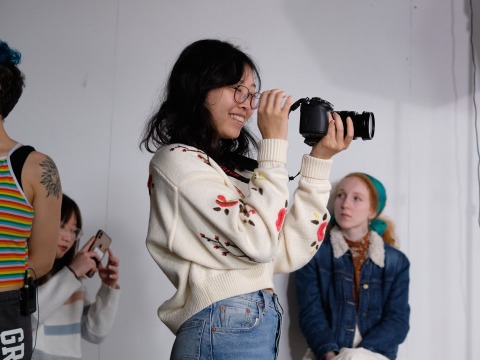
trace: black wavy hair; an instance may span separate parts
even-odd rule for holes
[[[17,103],[22,94],[25,83],[25,79],[24,76],[17,66],[20,62],[21,58],[21,54],[16,50],[10,48],[6,42],[0,40],[0,115],[5,119]]]
[[[62,195],[61,214],[61,226],[62,226],[69,221],[72,215],[74,215],[76,219],[76,225],[78,229],[82,229],[82,219],[80,210],[78,206],[75,201],[65,194]],[[39,279],[39,285],[46,283],[49,279],[66,266],[70,265],[77,251],[78,247],[78,239],[72,246],[64,255],[61,259],[55,259],[52,269],[45,275]]]
[[[244,74],[245,67],[249,67],[252,71],[259,90],[261,84],[258,68],[252,58],[231,43],[215,39],[202,39],[194,42],[186,47],[182,52],[174,65],[167,82],[159,110],[150,117],[144,129],[140,145],[153,154],[159,146],[175,143],[180,143],[192,146],[202,150],[216,161],[224,164],[235,165],[235,158],[239,155],[248,155],[251,146],[257,149],[257,142],[254,136],[244,127],[237,139],[221,139],[216,130],[210,112],[205,105],[207,94],[210,90],[236,84],[240,81]]]

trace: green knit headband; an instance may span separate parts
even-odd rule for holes
[[[377,205],[377,210],[375,218],[371,221],[369,225],[370,229],[376,231],[381,237],[386,229],[387,225],[384,221],[378,218],[381,213],[385,207],[386,203],[386,192],[385,188],[381,182],[372,176],[364,173],[365,176],[370,180],[374,187],[376,191],[378,200]]]

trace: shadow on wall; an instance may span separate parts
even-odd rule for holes
[[[324,76],[346,88],[388,97],[396,101],[413,102],[426,106],[440,106],[472,94],[472,86],[456,89],[457,77],[472,76],[472,71],[468,74],[464,74],[466,66],[472,69],[470,44],[465,43],[465,34],[470,35],[471,0],[465,0],[463,12],[456,0],[450,0],[451,6],[445,5],[440,6],[435,2],[425,2],[418,4],[407,2],[360,2],[356,1],[334,2],[285,2],[291,21],[298,30],[299,38],[312,53],[312,57],[318,60],[318,65]],[[472,0],[474,18],[474,42],[480,44],[480,2]],[[480,57],[480,47],[476,47],[476,56],[477,64]],[[365,74],[383,74],[366,78]],[[461,56],[468,52],[468,60]],[[413,85],[415,92],[412,97],[411,90]]]
[[[292,360],[301,360],[307,349],[307,345],[306,341],[301,332],[298,319],[299,319],[297,303],[296,298],[295,286],[294,273],[288,275],[287,291],[288,313],[290,320],[290,324],[287,335],[289,340],[290,355]]]

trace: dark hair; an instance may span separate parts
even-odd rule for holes
[[[78,206],[73,199],[63,193],[62,197],[61,212],[61,226],[62,226],[69,221],[72,215],[75,216],[78,229],[82,229],[82,219],[79,207]],[[39,285],[40,285],[46,282],[53,276],[62,269],[70,264],[74,257],[76,253],[78,245],[78,239],[66,253],[65,253],[63,257],[59,259],[55,259],[52,269],[45,275],[39,279]]]
[[[24,76],[16,65],[20,63],[21,55],[18,51],[10,48],[6,42],[0,40],[0,115],[5,119],[17,103],[23,91],[24,85]]]
[[[234,139],[220,139],[212,119],[211,114],[205,105],[207,94],[210,90],[238,83],[244,74],[246,65],[251,69],[260,89],[260,78],[257,66],[251,57],[235,46],[227,42],[213,39],[204,39],[192,43],[182,51],[171,72],[164,93],[164,98],[157,112],[152,115],[145,126],[140,147],[144,146],[147,151],[154,152],[159,146],[175,143],[180,143],[192,146],[202,150],[217,161],[231,163],[236,155],[244,155],[248,153],[251,144],[256,148],[257,144],[255,138],[246,128],[242,129],[238,138]]]

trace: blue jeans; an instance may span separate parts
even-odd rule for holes
[[[263,290],[236,296],[219,301],[205,308],[183,323],[179,329],[172,349],[171,360],[249,360],[253,359],[272,360],[277,360],[283,311],[276,295]]]

